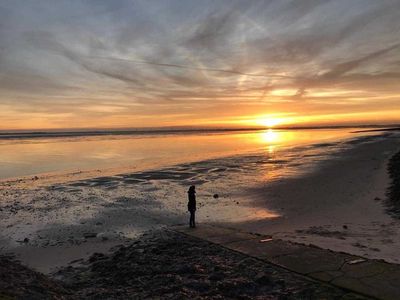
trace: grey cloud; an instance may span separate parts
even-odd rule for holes
[[[372,87],[370,81],[379,80],[379,84],[381,85],[383,81],[398,77],[398,73],[388,72],[382,72],[379,74],[346,74],[363,65],[388,53],[400,47],[400,43],[396,44],[374,52],[359,58],[335,65],[332,69],[320,75],[308,78],[303,78],[302,80],[298,80],[295,85],[301,85],[297,93],[299,96],[303,96],[305,90],[309,88],[322,87],[328,87],[332,85],[346,87],[352,86],[355,90],[358,86],[367,89]],[[367,85],[364,81],[368,81]]]
[[[50,109],[67,111],[69,101],[80,99],[81,103],[106,105],[105,97],[134,111],[128,104],[149,105],[145,112],[161,110],[164,104],[178,108],[181,103],[207,107],[227,101],[238,104],[254,102],[263,103],[269,99],[303,103],[312,98],[308,93],[308,89],[330,87],[370,91],[398,91],[393,82],[398,79],[399,66],[388,61],[399,61],[398,51],[399,1],[364,1],[300,1],[251,1],[191,2],[105,1],[39,1],[25,6],[17,2],[0,4],[0,104],[7,102],[9,97],[23,99],[19,105],[33,103],[42,96],[47,96],[46,103]],[[274,89],[294,89],[293,95],[278,97],[270,95]]]
[[[349,61],[339,64],[334,67],[329,71],[328,72],[323,74],[322,77],[325,78],[332,78],[340,76],[350,71],[351,71],[365,63],[369,62],[369,61],[377,58],[387,53],[400,47],[400,43],[398,43],[383,49],[374,52],[367,55],[366,56]]]
[[[235,29],[238,24],[238,13],[234,11],[230,11],[221,15],[219,14],[213,14],[207,17],[203,20],[199,24],[191,35],[185,42],[186,45],[197,50],[216,51],[220,47],[225,48],[224,42],[228,40],[235,31]]]

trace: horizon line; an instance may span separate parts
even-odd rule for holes
[[[90,135],[94,136],[99,135],[121,135],[155,133],[204,132],[218,132],[243,131],[276,130],[291,130],[334,129],[357,128],[380,128],[380,130],[385,128],[390,129],[400,129],[400,124],[397,123],[393,124],[372,124],[350,125],[339,125],[297,126],[241,126],[237,127],[229,126],[173,126],[151,127],[131,127],[109,128],[54,128],[32,129],[0,129],[0,138],[11,138],[21,134],[30,135],[30,137],[40,137],[39,135],[53,136],[82,135]]]

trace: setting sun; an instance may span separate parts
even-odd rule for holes
[[[259,126],[264,126],[268,128],[276,127],[277,126],[288,125],[293,123],[292,119],[287,117],[282,114],[272,114],[268,115],[262,115],[258,116],[254,119],[246,121],[246,123]]]
[[[281,119],[267,118],[269,119],[264,119],[260,121],[261,124],[267,127],[273,127],[277,125],[282,123],[282,120]]]

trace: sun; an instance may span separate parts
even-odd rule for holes
[[[243,117],[236,121],[236,123],[240,123],[242,124],[254,126],[267,128],[267,129],[276,127],[277,126],[292,124],[295,122],[294,118],[290,116],[292,114],[288,113],[270,113],[272,114],[267,114],[248,116]]]
[[[269,128],[271,128],[275,126],[283,123],[283,120],[279,118],[264,118],[259,120],[258,123]]]

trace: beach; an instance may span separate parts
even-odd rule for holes
[[[398,218],[394,217],[387,194],[391,181],[388,172],[388,161],[399,149],[399,138],[390,135],[366,142],[361,142],[357,145],[339,153],[330,160],[324,162],[313,172],[307,175],[280,181],[254,189],[256,202],[261,206],[265,205],[282,216],[283,218],[245,222],[239,225],[231,224],[247,231],[271,234],[275,237],[310,244],[337,251],[341,251],[375,259],[382,259],[388,262],[399,263],[398,253],[400,230]]]
[[[235,1],[123,0],[111,1],[60,0],[56,1],[1,1],[0,9],[0,300],[21,299],[327,299],[337,300],[368,299],[395,300],[400,299],[400,127],[400,39],[400,1]]]
[[[312,142],[284,147],[275,146],[275,151],[268,147],[260,151],[251,151],[196,161],[175,164],[157,169],[135,170],[131,172],[115,173],[108,171],[79,172],[57,175],[38,175],[2,180],[1,185],[1,222],[0,253],[14,256],[27,266],[45,274],[53,274],[68,267],[78,268],[95,253],[111,253],[128,246],[145,232],[166,230],[171,226],[186,224],[188,220],[186,209],[186,192],[189,185],[196,184],[198,204],[197,219],[198,225],[209,224],[271,236],[275,239],[281,239],[348,253],[374,259],[382,259],[391,263],[398,263],[397,249],[400,245],[400,221],[389,214],[386,193],[391,181],[387,169],[388,160],[400,149],[400,135],[396,132],[375,132],[375,133],[328,140],[320,143]]]

